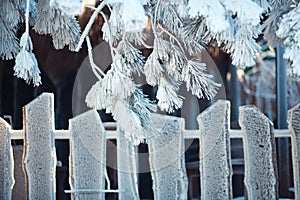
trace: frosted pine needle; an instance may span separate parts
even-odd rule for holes
[[[182,4],[180,4],[182,10],[179,10],[178,7],[175,2],[165,1],[160,1],[158,5],[157,12],[158,13],[153,13],[154,16],[156,14],[160,21],[159,21],[163,26],[168,27],[169,31],[170,31],[174,34],[177,34],[179,31],[180,27],[184,26],[183,25],[183,22],[180,16],[182,16],[182,13],[180,13],[186,11],[185,15],[186,17],[187,11],[187,6]],[[155,8],[153,11],[154,12],[156,11],[156,9]]]
[[[159,81],[159,80],[162,75],[164,71],[163,67],[160,60],[159,59],[158,54],[157,56],[157,51],[154,50],[150,56],[148,58],[145,64],[144,69],[144,75],[145,73],[147,83],[153,86],[157,85]]]
[[[104,39],[107,43],[111,43],[112,45],[116,45],[118,41],[119,41],[121,37],[121,33],[119,32],[118,28],[114,26],[111,23],[111,19],[110,21],[106,21],[103,25],[102,27],[103,37],[103,41]]]
[[[89,91],[86,97],[85,102],[86,102],[88,107],[97,109],[98,110],[107,109],[108,114],[109,113],[113,107],[117,99],[116,98],[114,95],[112,95],[110,90],[107,90],[107,88],[103,87],[103,78],[95,83]]]
[[[260,7],[254,2],[250,0],[245,0],[241,1],[237,0],[223,0],[225,1],[220,1],[224,6],[227,11],[234,15],[238,15],[237,16],[239,19],[241,24],[248,24],[253,26],[257,26],[260,22],[262,14],[263,14],[264,10]]]
[[[279,38],[284,39],[284,45],[286,45],[286,47],[284,55],[283,55],[285,59],[290,60],[291,64],[287,70],[288,76],[289,76],[296,79],[296,80],[300,80],[300,58],[299,54],[300,48],[300,22],[299,24],[300,16],[300,7],[298,3],[297,7],[292,10],[288,13],[284,15],[283,16],[278,28],[277,35]]]
[[[146,40],[146,36],[143,32],[139,32],[135,31],[136,32],[126,32],[125,35],[125,40],[129,42],[133,43],[137,45],[143,45],[145,40]]]
[[[33,47],[31,39],[29,33],[29,18],[30,0],[26,1],[25,23],[25,31],[21,37],[20,42],[21,51],[18,54],[15,61],[14,71],[15,71],[14,75],[25,80],[27,84],[28,83],[32,82],[34,86],[39,86],[41,83],[40,70],[39,70],[37,61],[34,54],[32,53]]]
[[[253,36],[257,36],[258,31],[252,31],[255,30],[255,29],[249,25],[241,25],[237,24],[236,32],[234,36],[234,40],[232,41],[228,41],[224,48],[227,52],[231,53],[232,63],[232,64],[242,68],[255,65],[255,61],[256,55],[259,51],[260,47],[256,42]]]
[[[133,45],[126,41],[121,41],[118,46],[117,48],[119,55],[120,53],[124,61],[124,63],[129,71],[135,73],[139,74],[142,73],[143,69],[143,66],[145,62],[145,60],[143,56],[139,50],[134,47],[133,46]]]
[[[55,29],[52,32],[53,46],[54,44],[55,49],[62,49],[67,45],[69,46],[69,50],[74,51],[75,51],[78,42],[80,38],[80,28],[78,23],[75,18],[76,17],[63,15],[60,18],[54,22]],[[59,12],[58,9],[57,12]]]
[[[273,10],[272,11],[268,16],[263,25],[264,31],[263,29],[264,36],[263,36],[270,46],[275,47],[278,45],[283,45],[283,39],[279,38],[276,34],[276,32],[278,29],[278,23],[281,21],[282,15],[289,11],[290,8],[288,6],[284,6],[279,9]]]
[[[157,110],[157,105],[152,101],[148,99],[146,95],[143,94],[142,90],[137,88],[130,98],[129,103],[133,112],[137,113],[138,117],[139,116],[141,123],[141,124],[143,127],[147,127],[152,123],[149,123],[151,119],[151,112],[156,112]]]
[[[37,7],[37,11],[36,15],[37,17],[34,29],[37,33],[42,34],[50,34],[53,40],[53,44],[56,49],[61,49],[65,47],[63,46],[69,45],[69,49],[73,51],[75,50],[76,46],[79,41],[80,37],[80,29],[79,25],[74,16],[70,15],[59,8],[57,3],[50,6],[49,2],[44,0],[40,0],[42,1],[38,1]]]
[[[88,107],[98,109],[96,110],[106,109],[104,108],[108,105],[107,104],[106,102],[102,102],[100,96],[103,95],[101,91],[101,80],[99,80],[93,85],[86,96],[85,102],[86,102]]]
[[[20,21],[21,21],[20,6],[20,2],[18,2],[18,3],[11,0],[1,0],[0,3],[0,19],[1,17],[3,21],[6,26],[10,29],[14,31],[16,31]]]
[[[144,68],[144,75],[145,73],[147,83],[153,86],[157,85],[163,73],[165,72],[164,68],[164,64],[168,63],[169,57],[169,52],[171,45],[171,43],[167,41],[160,38],[155,38],[153,51],[150,55],[146,61]]]
[[[166,78],[167,77],[162,77],[159,82],[156,98],[158,99],[158,105],[162,111],[167,111],[165,112],[171,113],[178,109],[182,107],[183,103],[183,97],[178,94],[178,88],[179,90],[178,83],[175,81],[171,81]]]
[[[33,53],[25,50],[25,49],[21,48],[23,49],[17,54],[14,69],[15,72],[14,75],[25,80],[27,84],[32,82],[34,86],[39,86],[41,83],[40,71],[38,67],[37,61]]]
[[[189,9],[189,13],[192,18],[197,18],[202,17],[205,22],[207,29],[212,33],[216,34],[228,29],[229,28],[229,24],[225,17],[225,9],[221,3],[217,0],[205,1],[207,0],[190,0],[188,4]]]
[[[1,40],[0,47],[0,58],[6,60],[12,59],[16,56],[19,51],[19,45],[16,38],[14,30],[11,29],[6,26],[6,22],[5,24],[0,16],[0,42]]]
[[[123,100],[118,100],[115,105],[114,107],[113,114],[114,119],[117,121],[117,124],[120,129],[125,132],[125,136],[128,140],[133,142],[133,145],[137,145],[144,141],[146,133],[145,132],[142,126],[138,115],[130,109],[130,106],[128,102]]]
[[[188,91],[191,90],[193,95],[194,94],[199,98],[203,98],[210,99],[216,95],[219,87],[222,85],[217,83],[213,80],[213,76],[207,73],[206,68],[206,64],[201,62],[197,60],[189,60],[187,65],[183,68],[182,73],[182,80],[186,82],[186,86]]]
[[[124,99],[130,96],[135,90],[135,85],[131,78],[128,77],[122,73],[118,71],[109,71],[112,73],[109,73],[105,76],[108,76],[109,81],[107,81],[108,83],[106,88],[112,89],[111,90],[112,94],[117,96],[118,98],[123,99]],[[106,80],[105,78],[104,80]],[[105,85],[104,86],[105,88]]]
[[[157,107],[155,103],[154,102],[149,100],[146,95],[143,94],[142,90],[137,88],[130,98],[129,101],[130,108],[138,117],[144,132],[145,132],[144,137],[139,140],[142,141],[141,139],[146,140],[150,138],[152,138],[156,136],[154,131],[153,130],[152,124],[151,113],[157,111]]]
[[[182,69],[187,63],[187,59],[186,55],[182,52],[178,46],[172,45],[170,51],[170,57],[169,61],[165,64],[165,68],[167,73],[172,76],[178,81],[181,79],[181,75],[180,72]]]

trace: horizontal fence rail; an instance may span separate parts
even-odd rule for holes
[[[117,127],[116,123],[106,122],[103,123],[103,124],[106,130],[106,139],[117,139],[118,137],[117,130],[110,130],[111,128],[115,128]],[[70,139],[70,131],[68,130],[55,130],[53,133],[56,140],[66,140]],[[274,134],[275,138],[287,138],[292,136],[292,134],[291,130],[287,129],[274,129]],[[199,134],[199,130],[194,130],[184,129],[183,132],[184,139],[198,139],[200,138]],[[23,140],[24,138],[24,131],[22,130],[14,130],[10,129],[9,131],[11,139],[14,140]],[[229,129],[229,135],[231,139],[239,138],[243,138],[243,131],[240,129]]]
[[[153,114],[153,127],[160,132],[155,138],[148,141],[150,170],[153,182],[153,190],[155,199],[187,199],[187,190],[188,184],[185,165],[184,146],[184,140],[191,139],[199,139],[200,146],[199,151],[201,186],[201,198],[206,199],[232,199],[232,171],[230,139],[241,138],[244,146],[245,183],[248,199],[278,199],[278,179],[276,159],[275,138],[283,137],[291,139],[294,182],[295,199],[300,199],[300,158],[300,104],[289,111],[289,129],[277,130],[273,128],[273,124],[254,106],[244,106],[240,107],[239,123],[242,129],[230,129],[230,102],[222,100],[215,103],[197,117],[199,129],[195,130],[185,130],[184,125],[184,119],[175,117]],[[55,140],[70,140],[70,181],[71,189],[64,192],[71,193],[72,199],[104,199],[104,193],[118,193],[119,199],[139,199],[137,172],[137,159],[134,155],[134,146],[125,138],[123,133],[114,122],[102,123],[96,111],[92,110],[82,114],[70,120],[69,130],[55,130],[54,125],[54,94],[44,93],[23,108],[24,130],[13,130],[7,122],[0,118],[0,199],[11,199],[14,182],[13,170],[14,166],[11,142],[13,140],[24,140],[23,167],[25,171],[26,195],[27,199],[55,199],[55,169],[56,165]],[[106,140],[116,140],[118,148],[117,154],[118,172],[118,189],[111,189],[105,165],[106,161]],[[39,179],[43,179],[42,184]]]

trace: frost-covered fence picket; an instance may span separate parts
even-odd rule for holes
[[[218,101],[198,116],[199,130],[184,130],[184,119],[180,118],[153,114],[154,127],[162,133],[154,140],[149,140],[149,160],[153,182],[154,199],[187,199],[187,190],[188,184],[185,166],[184,149],[184,139],[200,139],[200,164],[201,194],[202,199],[232,199],[232,170],[230,154],[230,138],[243,138],[245,165],[245,183],[248,199],[278,199],[278,184],[276,162],[275,137],[290,137],[292,144],[293,165],[295,194],[295,199],[300,199],[300,104],[289,111],[289,130],[274,130],[272,123],[254,106],[246,106],[240,107],[239,123],[243,129],[234,131],[229,128],[230,112],[230,104],[226,101]],[[120,130],[112,131],[105,130],[105,125],[101,121],[96,111],[92,110],[78,116],[70,120],[69,130],[54,130],[54,106],[52,94],[45,93],[24,107],[24,130],[11,130],[10,125],[0,118],[0,199],[11,199],[14,182],[13,165],[13,158],[11,140],[24,139],[24,148],[23,163],[26,174],[26,194],[28,199],[55,199],[55,171],[56,163],[55,140],[64,139],[70,139],[70,177],[71,193],[73,199],[103,199],[105,192],[117,192],[120,200],[131,199],[139,199],[137,184],[135,158],[133,154],[133,146],[125,139],[123,134]],[[116,139],[118,147],[117,157],[118,169],[118,190],[111,190],[105,166],[106,160],[106,139]]]

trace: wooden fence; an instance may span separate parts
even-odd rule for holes
[[[248,199],[278,199],[278,181],[276,161],[275,137],[290,137],[292,145],[292,154],[294,181],[295,199],[300,199],[300,104],[290,110],[288,120],[289,130],[274,130],[272,123],[254,106],[240,106],[239,122],[242,130],[231,130],[229,126],[230,116],[230,105],[228,101],[218,101],[198,116],[199,130],[184,130],[184,119],[156,114],[153,115],[153,125],[160,133],[157,138],[149,141],[149,160],[153,184],[154,199],[187,199],[187,190],[188,184],[185,166],[184,149],[184,139],[199,139],[200,143],[199,153],[200,161],[201,199],[232,199],[232,173],[230,145],[230,138],[242,138],[244,149],[245,176],[244,180]],[[13,163],[14,159],[12,152],[11,140],[24,139],[23,167],[25,172],[26,194],[28,199],[55,199],[55,175],[56,163],[55,140],[64,139],[70,139],[70,179],[71,190],[65,191],[72,194],[72,199],[104,199],[105,192],[117,192],[120,200],[139,199],[137,184],[136,161],[134,156],[131,143],[126,140],[121,130],[105,130],[106,125],[102,123],[96,111],[92,110],[71,119],[69,125],[69,130],[54,130],[54,99],[52,94],[45,93],[24,107],[23,114],[24,125],[22,130],[12,130],[9,124],[0,118],[0,199],[11,199],[12,189],[14,185]],[[118,189],[111,190],[106,170],[106,139],[116,139],[118,147],[117,157],[118,177]]]

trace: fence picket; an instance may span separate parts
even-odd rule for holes
[[[118,150],[117,154],[118,160],[118,183],[120,192],[119,193],[119,200],[137,200],[139,199],[138,186],[137,180],[136,165],[136,159],[134,153],[134,147],[131,143],[131,142],[126,139],[123,132],[120,130],[118,130],[118,141],[117,139]]]
[[[185,165],[184,146],[183,132],[184,126],[184,119],[175,117],[154,114],[152,118],[153,126],[159,133],[155,139],[148,141],[149,153],[149,160],[151,173],[153,182],[153,186],[154,198],[158,200],[173,199],[187,199],[187,187],[188,185]]]
[[[201,199],[216,199],[214,200],[232,199],[232,178],[231,157],[230,148],[229,125],[229,121],[230,103],[227,101],[218,101],[200,114],[197,118],[200,127],[201,133],[199,130],[200,138],[200,154],[199,152],[200,160],[200,169],[201,191]]]
[[[299,181],[300,173],[300,104],[298,104],[298,105],[291,109],[288,114],[288,119],[289,129],[292,130],[292,135],[291,139],[292,147],[292,151],[293,169],[294,181],[295,195],[295,199],[300,199],[300,179]]]
[[[56,160],[55,146],[53,134],[54,126],[54,99],[53,94],[48,93],[44,93],[24,107],[24,130],[25,135],[24,140],[24,159],[26,174],[26,182],[28,199],[49,199],[47,200],[55,199],[55,182]]]
[[[10,140],[10,134],[9,132],[10,126],[4,119],[0,118],[0,183],[2,183],[0,186],[0,200],[4,200],[11,199],[12,195],[12,188],[14,184],[13,169],[13,155],[12,148]]]
[[[106,160],[106,139],[104,127],[96,110],[91,110],[80,115],[70,120],[69,124],[70,134],[70,183],[71,187],[72,199],[89,200],[89,199],[98,200],[104,199],[105,193],[105,180]]]
[[[240,109],[239,123],[244,133],[243,142],[244,149],[245,171],[245,175],[244,182],[247,189],[248,199],[255,199],[259,200],[268,199],[278,199],[277,167],[276,159],[275,140],[273,126],[269,119],[265,116],[262,113],[257,107],[253,106],[241,106]]]
[[[194,139],[199,137],[200,143],[200,153],[201,199],[232,199],[230,144],[230,137],[237,138],[243,137],[245,165],[245,177],[244,181],[246,186],[248,199],[278,199],[277,168],[275,146],[275,133],[280,137],[291,137],[295,193],[295,199],[300,199],[300,103],[289,111],[289,130],[273,130],[273,124],[254,106],[241,106],[239,120],[242,130],[229,130],[229,113],[230,103],[226,101],[218,101],[199,115],[197,119],[201,130],[184,130],[184,119],[180,118],[156,114],[152,114],[153,127],[158,133],[154,139],[148,139],[149,159],[151,174],[153,181],[154,199],[187,199],[187,180],[184,151],[184,138]],[[70,139],[70,179],[72,199],[104,199],[106,192],[118,193],[121,200],[130,199],[138,200],[139,196],[137,184],[137,168],[133,145],[125,139],[124,135],[119,129],[106,131],[96,111],[92,110],[82,114],[70,120],[69,130],[54,130],[54,99],[53,94],[44,93],[23,108],[24,130],[11,130],[9,125],[0,117],[0,200],[12,199],[12,188],[14,184],[13,169],[14,161],[11,144],[11,140],[24,139],[23,167],[25,171],[26,187],[25,195],[27,199],[55,199],[55,176],[56,162],[55,139]],[[108,139],[116,139],[117,145],[118,190],[111,189],[108,182],[108,189],[105,189],[106,151],[106,143]]]

